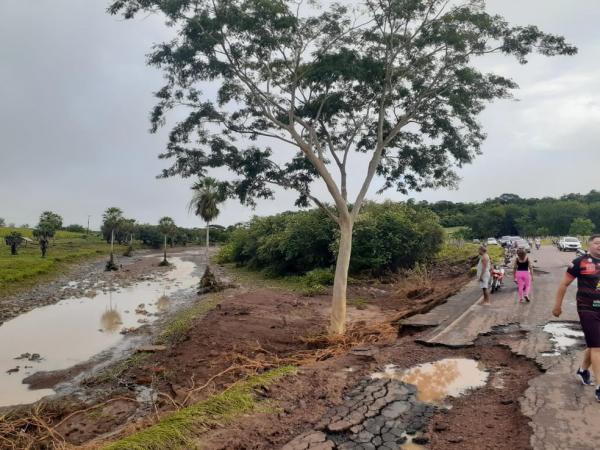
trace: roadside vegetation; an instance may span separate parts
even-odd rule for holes
[[[211,428],[224,425],[241,415],[250,413],[260,409],[266,410],[276,408],[277,404],[266,404],[257,400],[255,393],[258,389],[267,387],[271,384],[286,376],[295,375],[296,369],[292,366],[285,366],[251,377],[238,383],[221,393],[213,396],[206,400],[180,410],[168,415],[152,426],[107,446],[103,450],[156,450],[171,449],[171,450],[196,448],[201,447],[195,440],[197,435]]]
[[[444,227],[453,228],[454,236],[460,236],[466,239],[494,237],[505,235],[538,236],[542,237],[567,235],[586,236],[600,230],[600,191],[593,190],[586,194],[568,194],[558,198],[522,198],[514,194],[507,194],[479,203],[457,203],[442,201],[434,203],[420,202],[419,205],[429,208],[439,216],[440,222]]]
[[[109,254],[110,249],[99,236],[63,231],[57,231],[53,239],[49,243],[48,255],[44,258],[41,257],[37,242],[33,240],[33,230],[21,228],[0,228],[0,238],[3,242],[6,236],[13,232],[18,232],[21,236],[32,240],[31,242],[25,242],[19,246],[18,255],[11,255],[10,247],[6,245],[0,245],[0,291],[2,296],[11,294],[34,286],[41,282],[47,281],[65,272],[71,264],[85,260]]]

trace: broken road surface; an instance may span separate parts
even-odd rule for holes
[[[555,319],[551,313],[557,288],[569,262],[576,256],[571,253],[561,253],[555,247],[545,246],[529,256],[539,270],[535,275],[531,303],[520,304],[510,271],[505,280],[505,287],[499,292],[492,295],[490,305],[482,304],[475,282],[446,303],[427,314],[415,316],[405,321],[405,325],[431,327],[421,340],[426,344],[458,347],[472,345],[479,335],[501,330],[504,325],[526,333],[524,339],[506,341],[514,353],[534,360],[545,372],[530,382],[521,404],[522,412],[530,418],[533,431],[531,442],[533,448],[541,450],[591,450],[597,448],[600,441],[600,405],[595,401],[593,388],[581,385],[574,376],[579,365],[584,344],[580,335],[575,300],[575,283],[570,287],[563,305],[563,314],[560,319]],[[548,331],[562,328],[567,332],[554,334]]]

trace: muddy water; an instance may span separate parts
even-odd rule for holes
[[[544,356],[557,356],[559,355],[571,347],[582,343],[584,334],[579,330],[573,329],[574,324],[563,322],[550,322],[543,327],[543,330],[551,335],[550,340],[554,345],[554,351],[552,352],[543,353]]]
[[[65,369],[82,362],[119,343],[123,338],[122,329],[136,328],[145,323],[150,323],[162,312],[168,309],[171,302],[169,295],[181,289],[189,288],[197,284],[198,279],[194,274],[197,264],[175,257],[170,257],[175,267],[159,280],[146,281],[111,292],[102,293],[92,298],[83,297],[66,299],[56,304],[38,308],[0,325],[0,406],[30,403],[53,393],[51,389],[31,390],[21,380],[38,371],[48,371]],[[40,354],[41,360],[14,359],[25,353]],[[19,370],[12,373],[6,372],[19,366]]]
[[[427,403],[439,403],[448,396],[456,397],[464,394],[467,390],[485,386],[488,378],[488,373],[482,370],[476,361],[462,358],[445,359],[431,363],[422,364],[406,370],[399,369],[394,366],[387,366],[384,371],[372,375],[373,378],[388,378],[397,379],[416,386],[418,393],[418,399]]]

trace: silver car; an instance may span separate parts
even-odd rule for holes
[[[576,251],[582,248],[581,243],[578,238],[565,236],[560,239],[558,243],[558,249],[561,251]]]
[[[517,241],[516,239],[517,245],[517,249],[521,248],[526,250],[527,254],[531,252],[531,247],[527,240],[522,239],[518,239]]]

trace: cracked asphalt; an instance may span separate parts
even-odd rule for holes
[[[299,436],[284,446],[282,450],[324,450],[328,449],[353,450],[397,449],[407,441],[407,435],[414,435],[424,429],[436,409],[433,405],[420,402],[416,396],[417,392],[415,387],[397,380],[384,379],[376,380],[365,379],[345,397],[343,404],[331,410],[315,429]]]
[[[479,335],[491,332],[509,324],[526,333],[524,339],[507,339],[506,343],[514,353],[532,359],[544,372],[538,377],[530,381],[529,387],[521,401],[521,410],[531,420],[530,425],[533,430],[531,445],[535,450],[590,450],[600,448],[600,405],[595,401],[593,388],[579,384],[574,375],[579,363],[584,345],[582,341],[556,355],[551,355],[556,349],[550,335],[542,329],[550,321],[578,322],[575,299],[575,283],[570,287],[563,305],[563,314],[559,320],[551,315],[556,290],[569,262],[576,256],[572,253],[561,253],[555,247],[545,246],[538,251],[534,250],[530,258],[537,261],[536,267],[546,273],[535,273],[532,300],[530,304],[518,304],[515,284],[510,273],[501,291],[492,295],[491,305],[484,305],[475,301],[477,289],[472,285],[443,305],[424,315],[416,316],[404,322],[411,325],[431,327],[423,339],[426,343],[453,346],[471,346]]]

